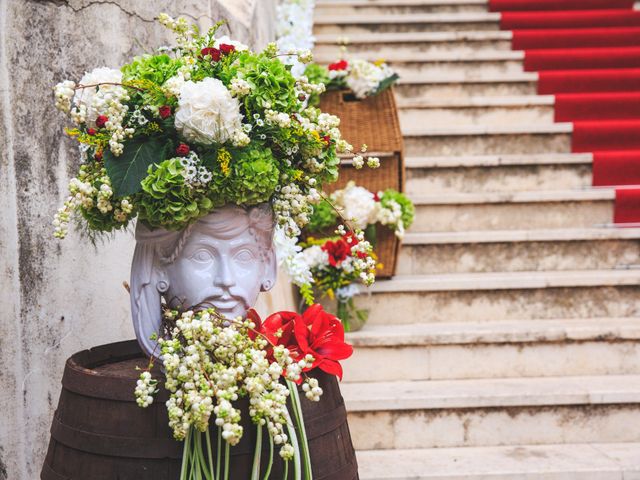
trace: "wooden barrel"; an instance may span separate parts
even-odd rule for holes
[[[133,392],[139,375],[136,366],[146,367],[147,361],[135,340],[105,345],[77,353],[68,359],[65,367],[59,404],[52,423],[49,447],[41,475],[41,480],[175,480],[179,478],[183,443],[174,440],[168,424],[165,402],[169,393],[161,388],[154,403],[145,410],[137,406]],[[336,378],[315,370],[314,374],[324,391],[320,402],[312,402],[301,396],[302,405],[310,447],[314,480],[358,480],[357,465],[348,427],[345,408]],[[244,435],[239,445],[231,448],[231,479],[248,480],[253,459],[256,430],[248,415],[248,402],[244,399],[237,403],[242,412]],[[282,479],[282,462],[276,452],[271,478]],[[215,428],[211,430],[214,452],[217,432]],[[268,449],[265,441],[263,459],[267,456]],[[162,374],[155,370],[154,377],[161,379]],[[293,478],[291,467],[288,478]]]

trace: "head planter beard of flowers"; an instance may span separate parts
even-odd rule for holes
[[[336,180],[339,162],[338,153],[351,151],[351,146],[341,138],[338,118],[305,105],[308,97],[323,87],[308,83],[304,77],[296,79],[278,57],[275,44],[270,44],[260,53],[251,52],[243,44],[215,36],[220,23],[202,35],[182,18],[175,20],[163,13],[158,20],[177,35],[177,46],[137,57],[118,70],[102,67],[89,72],[77,83],[67,80],[54,87],[57,108],[68,114],[75,127],[65,131],[80,143],[82,162],[78,175],[69,184],[70,195],[55,217],[55,236],[65,237],[72,215],[84,223],[89,232],[111,232],[125,228],[135,216],[151,228],[180,230],[219,207],[229,204],[251,206],[270,201],[278,225],[294,237],[308,221],[312,202],[318,200],[317,186]],[[310,61],[307,51],[299,57]]]

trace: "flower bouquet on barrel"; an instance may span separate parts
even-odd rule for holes
[[[315,187],[337,180],[340,154],[352,149],[341,137],[338,118],[307,106],[308,97],[324,88],[294,77],[271,43],[259,54],[226,37],[217,37],[218,24],[203,34],[193,25],[162,13],[158,20],[176,34],[177,45],[135,58],[118,70],[98,67],[77,82],[63,81],[54,88],[57,108],[68,114],[75,126],[65,131],[80,144],[81,164],[78,175],[69,184],[70,195],[54,218],[55,236],[65,238],[72,217],[92,235],[125,229],[137,217],[130,289],[133,322],[138,343],[151,362],[139,376],[134,394],[139,407],[150,407],[164,378],[153,362],[161,363],[168,397],[165,408],[174,437],[184,442],[179,479],[234,479],[234,468],[244,468],[230,451],[246,434],[248,416],[256,429],[249,478],[312,478],[314,468],[330,468],[329,458],[314,458],[304,424],[305,408],[323,394],[322,380],[343,375],[339,362],[352,354],[340,321],[313,303],[311,271],[299,272],[295,278],[310,306],[303,314],[279,312],[262,321],[252,309],[260,292],[274,287],[277,269],[274,235],[293,252],[300,252],[297,239],[321,196]],[[349,232],[364,270],[372,270],[371,246],[360,231]],[[341,467],[343,474],[328,473],[331,478],[357,479],[354,457],[352,471]],[[65,475],[79,479],[82,475],[68,470],[73,462],[62,461]],[[295,52],[301,61],[311,61],[309,51]],[[368,274],[365,280],[370,285],[375,276]],[[248,400],[245,408],[236,404]]]

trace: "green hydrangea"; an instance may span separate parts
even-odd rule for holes
[[[227,182],[226,195],[229,200],[237,204],[246,204],[251,205],[269,201],[274,193],[279,182],[280,172],[277,166],[277,162],[269,148],[259,147],[240,150],[234,155],[230,165],[231,171]]]
[[[267,108],[282,112],[292,112],[297,110],[300,102],[297,96],[295,87],[296,81],[290,71],[289,67],[285,65],[277,58],[270,58],[265,55],[252,55],[244,51],[238,58],[237,68],[243,72],[244,79],[252,86],[252,95],[245,97],[245,106],[249,113],[260,112]]]
[[[157,55],[146,55],[136,56],[132,62],[121,67],[124,81],[135,80],[148,80],[158,85],[162,85],[170,78],[174,76],[182,65],[180,60],[172,58],[165,54]]]
[[[337,215],[333,207],[326,200],[322,200],[321,202],[313,206],[313,213],[307,226],[308,232],[320,232],[336,225],[337,223]]]
[[[395,201],[401,207],[402,213],[401,218],[405,229],[408,229],[413,223],[415,215],[415,208],[412,202],[403,194],[392,189],[386,189],[380,199],[380,200],[383,207],[387,207],[391,201]]]
[[[186,184],[183,174],[183,168],[178,158],[172,158],[149,168],[147,177],[141,183],[143,191],[139,194],[138,205],[139,217],[153,227],[161,227],[172,230],[177,230],[182,228],[190,222],[210,212],[214,205],[203,190],[193,188]]]

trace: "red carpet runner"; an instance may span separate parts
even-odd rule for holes
[[[593,186],[639,186],[635,188],[624,187],[616,190],[614,221],[618,223],[640,223],[640,11],[633,10],[634,0],[489,0],[489,10],[501,13],[501,28],[513,31],[512,49],[525,51],[524,67],[526,71],[539,72],[538,94],[555,95],[555,121],[574,123],[572,146],[573,152],[593,152]]]

